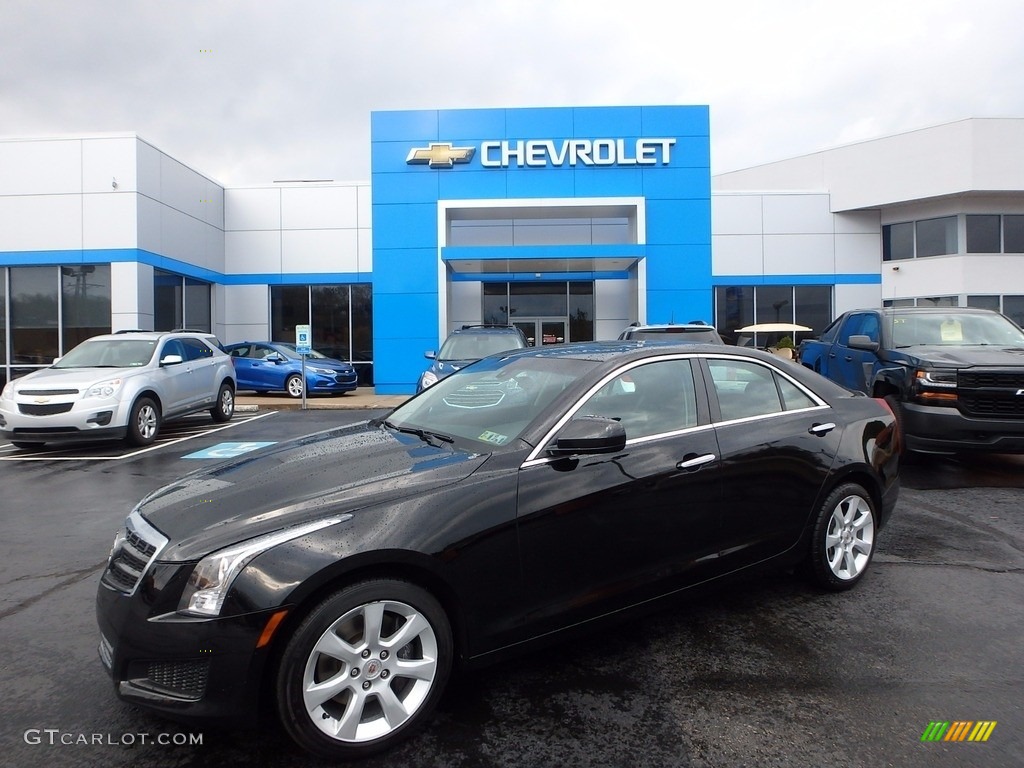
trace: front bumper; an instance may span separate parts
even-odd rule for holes
[[[23,413],[21,408],[32,408],[36,404],[5,400],[0,406],[0,436],[13,441],[36,442],[82,440],[94,440],[110,438],[123,438],[127,433],[129,410],[122,402],[107,400],[90,399],[64,403],[47,404],[48,409],[65,411],[57,413]]]
[[[350,374],[343,373],[333,374],[315,374],[307,373],[307,383],[308,391],[314,393],[345,393],[355,390],[358,386],[358,376],[354,371]]]
[[[257,712],[261,683],[270,648],[257,648],[260,636],[274,610],[237,616],[203,619],[186,617],[175,614],[153,615],[142,590],[130,596],[102,584],[98,588],[96,606],[100,634],[99,653],[103,665],[112,678],[116,695],[123,700],[175,719],[242,725],[251,725]]]
[[[927,406],[911,403],[903,403],[903,431],[907,449],[921,452],[950,453],[965,451],[978,451],[1002,453],[1024,453],[1024,419],[1009,419],[975,418],[963,415],[957,408]]]

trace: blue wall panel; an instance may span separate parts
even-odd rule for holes
[[[689,200],[647,200],[647,243],[656,245],[669,243],[686,244],[708,244],[707,234],[711,226],[711,213],[709,200],[691,199]]]
[[[374,253],[381,249],[437,246],[437,212],[435,204],[406,204],[380,205],[374,202],[373,207],[373,237]],[[375,258],[375,274],[379,271]]]
[[[643,134],[650,136],[671,136],[682,137],[689,136],[710,137],[710,127],[709,108],[705,106],[646,106],[640,108]]]
[[[641,110],[635,107],[578,107],[573,109],[575,136],[591,138],[613,138],[639,136],[643,131]]]

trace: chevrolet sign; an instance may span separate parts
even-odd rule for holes
[[[677,140],[673,138],[650,138],[631,141],[623,139],[566,139],[557,142],[551,139],[484,141],[480,144],[480,163],[485,168],[562,166],[635,166],[668,165],[671,159],[671,150]],[[407,164],[426,164],[431,168],[451,168],[456,163],[469,163],[475,153],[476,147],[455,147],[450,143],[432,143],[426,147],[411,149],[406,160]]]

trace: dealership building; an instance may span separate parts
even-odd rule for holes
[[[213,331],[225,342],[268,339],[294,342],[296,325],[310,324],[315,349],[356,364],[362,381],[383,394],[411,393],[431,351],[457,326],[485,323],[515,324],[537,343],[615,338],[628,324],[703,321],[715,324],[726,337],[754,322],[796,322],[820,332],[842,310],[883,304],[993,307],[1024,324],[1024,119],[970,119],[712,176],[708,108],[703,105],[376,112],[371,117],[369,182],[289,181],[242,187],[225,186],[132,134],[0,140],[0,383],[44,365],[87,337],[112,330],[192,328]]]

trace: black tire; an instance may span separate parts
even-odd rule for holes
[[[135,401],[132,407],[128,424],[127,441],[133,446],[147,446],[154,442],[159,432],[161,424],[161,417],[160,408],[153,399],[145,396]]]
[[[902,404],[896,396],[891,394],[884,397],[886,403],[892,411],[894,415],[899,449],[899,453],[903,457],[907,456],[906,440],[904,430],[904,418]]]
[[[234,411],[235,404],[234,399],[234,388],[227,382],[222,383],[217,396],[217,404],[210,411],[211,416],[215,422],[227,422],[232,418]]]
[[[351,760],[382,752],[410,736],[429,719],[442,694],[451,669],[453,650],[451,628],[444,610],[433,596],[411,583],[397,580],[371,580],[347,586],[318,604],[293,633],[282,654],[275,679],[279,717],[286,731],[301,747],[314,754],[332,759]],[[394,724],[385,718],[381,703],[384,697],[403,706],[391,708]],[[330,688],[331,697],[313,690],[318,687]]]
[[[829,591],[843,591],[851,588],[862,579],[874,554],[877,515],[871,497],[859,484],[847,483],[834,489],[825,500],[817,513],[805,570],[817,585]]]
[[[285,390],[290,397],[297,398],[301,398],[304,386],[301,375],[293,374],[288,376],[285,382]]]
[[[45,444],[44,442],[34,442],[16,441],[12,440],[11,443],[15,448],[25,450],[41,449]]]

